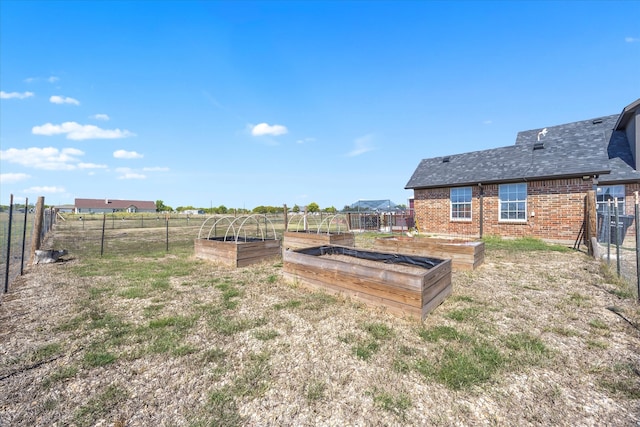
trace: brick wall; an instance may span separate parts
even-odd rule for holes
[[[584,200],[588,190],[592,190],[592,182],[575,179],[566,179],[534,181],[527,183],[527,220],[520,222],[511,222],[499,221],[498,185],[483,185],[483,235],[497,235],[505,237],[520,237],[529,236],[554,241],[573,243],[578,236],[583,222],[584,212]],[[480,186],[472,186],[472,220],[450,220],[450,193],[449,188],[414,190],[414,204],[417,227],[421,232],[437,234],[456,235],[471,237],[478,237],[480,233]],[[640,184],[626,184],[627,201],[626,206],[627,214],[634,214],[634,191],[640,191]],[[627,235],[633,235],[633,227],[629,228]]]

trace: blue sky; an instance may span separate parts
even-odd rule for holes
[[[0,204],[8,204],[10,193],[18,203],[44,196],[47,204],[72,204],[75,198],[163,200],[167,205],[205,207],[303,206],[311,202],[340,209],[360,199],[386,199],[405,204],[412,193],[404,189],[420,159],[512,145],[518,132],[613,114],[640,97],[640,1],[605,2],[357,1],[353,2],[109,1],[30,1],[0,0]]]

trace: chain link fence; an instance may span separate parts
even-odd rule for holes
[[[638,270],[640,261],[640,231],[637,220],[639,216],[639,206],[636,200],[633,214],[624,214],[618,211],[618,206],[617,202],[606,204],[597,211],[597,239],[601,249],[601,257],[617,275],[629,283],[637,298],[640,291],[640,286]]]

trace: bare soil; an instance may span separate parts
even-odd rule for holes
[[[170,278],[170,287],[144,297],[128,298],[122,295],[129,285],[120,275],[78,275],[76,269],[85,262],[82,254],[72,253],[65,263],[30,266],[3,297],[0,306],[0,426],[52,426],[77,425],[142,426],[233,425],[260,426],[423,426],[542,425],[571,426],[640,426],[640,308],[633,298],[624,295],[620,284],[603,272],[601,263],[580,252],[515,252],[487,250],[484,264],[474,272],[453,272],[453,294],[421,324],[345,300],[331,298],[295,287],[280,277],[281,266],[276,263],[233,269],[194,259],[191,273]],[[465,344],[461,341],[425,340],[423,332],[446,326],[496,347],[509,364],[469,387],[453,388],[415,368],[422,362],[443,363],[446,351]],[[142,327],[173,315],[192,319],[177,351],[147,351],[144,340],[107,341],[105,335],[117,329],[99,326],[95,319]],[[534,358],[503,343],[513,336],[535,337],[545,346],[542,356]],[[224,291],[230,286],[239,291],[222,314],[208,315],[225,300]],[[246,326],[224,331],[214,320],[232,318]],[[111,363],[92,363],[90,356],[103,352],[115,357]],[[375,341],[370,358],[359,357],[356,348]],[[370,325],[385,325],[385,337],[372,338]],[[135,262],[176,262],[176,256],[168,255],[156,261],[142,257]]]

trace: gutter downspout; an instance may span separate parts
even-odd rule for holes
[[[481,240],[483,237],[483,221],[484,223],[483,214],[483,199],[484,193],[482,185],[482,183],[478,183],[479,189],[479,200],[480,204],[479,211],[479,236]]]

